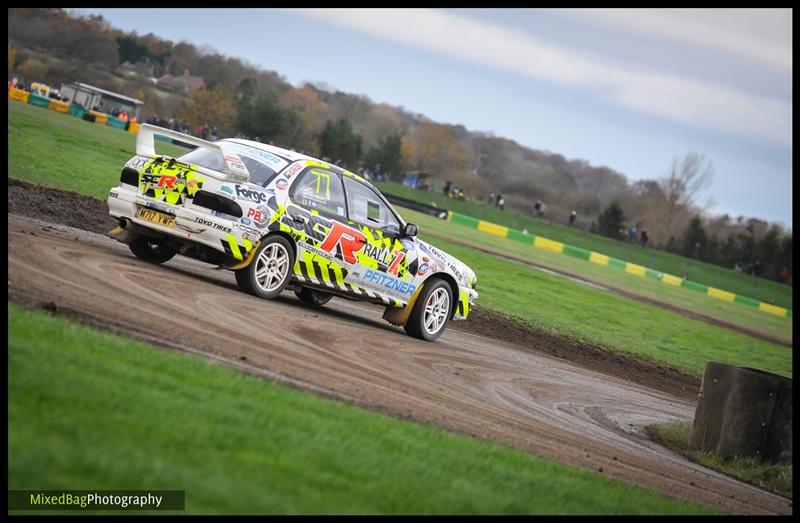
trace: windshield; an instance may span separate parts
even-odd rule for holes
[[[279,157],[268,152],[245,145],[231,142],[219,141],[218,143],[226,153],[231,151],[241,158],[250,175],[250,182],[265,187],[281,169],[289,163]],[[198,165],[221,172],[225,172],[225,166],[223,157],[213,150],[199,147],[178,158],[183,162]]]

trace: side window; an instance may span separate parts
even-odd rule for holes
[[[349,218],[353,221],[394,234],[398,234],[400,230],[399,222],[389,208],[373,189],[348,177],[343,177],[348,203]]]
[[[310,209],[316,209],[322,212],[342,218],[346,217],[344,193],[339,175],[331,171],[315,167],[310,167],[305,170],[294,183],[290,195],[293,201]]]

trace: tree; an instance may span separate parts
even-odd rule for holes
[[[700,257],[706,258],[704,250],[708,250],[708,238],[700,217],[696,215],[690,221],[686,228],[682,239],[681,252],[684,256],[694,256],[695,245],[699,244],[700,249]]]
[[[466,162],[466,157],[459,143],[455,138],[449,127],[431,122],[425,122],[404,137],[402,143],[402,156],[409,167],[420,170],[426,170],[438,177],[446,177],[463,172]]]
[[[343,118],[333,122],[329,120],[317,136],[321,156],[329,158],[333,162],[341,161],[342,166],[349,168],[354,168],[361,156],[362,140],[361,136],[356,133],[349,122]]]
[[[675,231],[673,229],[679,215],[687,212],[695,203],[695,199],[699,193],[709,187],[713,180],[713,164],[702,155],[690,151],[680,161],[677,156],[673,160],[670,172],[659,181],[666,200],[665,218],[663,225],[665,235],[674,235]]]
[[[617,202],[613,202],[598,216],[598,221],[597,232],[602,235],[616,239],[620,239],[620,230],[623,229],[626,218],[621,208]]]
[[[239,101],[236,124],[239,131],[250,137],[257,137],[264,143],[272,142],[285,143],[288,131],[293,123],[295,116],[289,111],[280,106],[275,97],[270,93],[255,98],[244,95]]]
[[[402,145],[402,136],[399,134],[392,134],[382,139],[376,147],[370,148],[365,157],[365,161],[370,168],[376,164],[380,164],[380,172],[389,174],[392,179],[398,180],[402,179],[403,170],[401,149]]]
[[[19,76],[27,82],[38,81],[43,81],[48,69],[46,65],[39,60],[31,58],[22,63],[17,69]]]
[[[199,89],[191,95],[180,111],[178,116],[186,121],[192,130],[201,125],[216,126],[220,136],[231,134],[236,116],[236,109],[230,92],[226,89],[219,87],[210,91],[205,89]]]

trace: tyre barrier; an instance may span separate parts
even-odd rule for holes
[[[447,220],[467,227],[557,253],[579,258],[594,264],[617,268],[631,274],[659,281],[668,285],[681,287],[702,293],[714,298],[725,301],[738,303],[771,314],[782,317],[792,317],[792,310],[705,285],[629,262],[591,251],[520,231],[514,229],[450,211],[448,212]]]
[[[792,379],[756,369],[735,366],[709,361],[706,366],[697,405],[690,442],[690,449],[713,452],[726,459],[741,458],[755,458],[768,463],[792,464]]]

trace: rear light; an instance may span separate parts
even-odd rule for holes
[[[195,194],[193,200],[194,205],[202,207],[229,215],[237,218],[241,218],[243,214],[241,207],[234,201],[226,197],[202,190],[198,190]]]
[[[120,178],[121,183],[133,186],[138,188],[139,180],[139,174],[136,170],[129,167],[125,167],[122,171]]]

